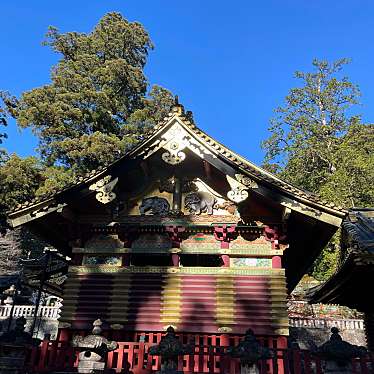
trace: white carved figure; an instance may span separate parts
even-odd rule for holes
[[[89,186],[89,189],[97,192],[96,197],[96,199],[100,202],[104,204],[106,204],[112,201],[116,198],[116,194],[113,191],[114,188],[118,181],[118,177],[112,180],[110,175],[108,175],[104,177],[104,178]]]
[[[239,203],[247,199],[249,195],[247,191],[248,187],[226,174],[226,178],[229,184],[230,184],[231,190],[227,192],[227,197],[232,201],[236,203]]]
[[[185,200],[185,208],[188,209],[191,214],[201,214],[202,212],[211,215],[213,214],[213,208],[217,201],[215,197],[207,192],[200,191],[198,192],[193,192],[186,195]]]

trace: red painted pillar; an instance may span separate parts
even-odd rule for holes
[[[228,347],[230,344],[229,339],[229,335],[227,334],[222,334],[220,337],[220,346],[224,347]]]
[[[58,330],[58,334],[57,339],[58,342],[69,342],[70,340],[70,330],[67,328],[62,328]]]
[[[229,255],[221,255],[221,258],[223,262],[223,267],[230,267],[230,259]]]
[[[77,253],[79,254],[74,254],[72,258],[72,264],[76,266],[78,266],[82,265],[83,258],[83,254],[81,254]]]
[[[272,268],[276,268],[278,269],[282,268],[282,266],[281,257],[279,256],[273,256],[272,259]]]
[[[122,265],[123,267],[127,267],[130,266],[130,253],[124,253],[122,257]]]
[[[220,337],[220,347],[224,347],[223,348],[220,352],[220,361],[222,366],[221,367],[222,372],[227,373],[225,372],[229,373],[230,371],[230,359],[226,353],[226,349],[230,346],[229,334],[221,334]]]
[[[278,359],[278,372],[279,374],[283,374],[285,373],[285,369],[284,360],[287,359],[287,352],[286,354],[287,346],[287,338],[284,336],[279,336],[277,339],[277,350],[278,350],[282,351],[280,353],[281,358]]]
[[[179,267],[179,261],[180,263],[179,255],[177,253],[173,253],[171,256],[172,260],[172,266],[177,267]]]

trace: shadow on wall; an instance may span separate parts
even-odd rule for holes
[[[259,302],[255,300],[251,300],[249,297],[245,299],[243,298],[236,298],[236,313],[241,313],[245,318],[248,323],[247,328],[251,328],[257,335],[258,333],[256,330],[256,326],[251,325],[251,321],[254,321],[260,317],[266,317],[270,319],[271,317],[269,309],[269,302]],[[267,326],[270,324],[265,322],[263,326]],[[261,335],[263,334],[258,334]]]
[[[200,327],[200,331],[204,331],[207,324],[211,325],[215,324],[216,319],[212,312],[207,310],[206,306],[202,303],[197,301],[193,303],[193,307],[191,311],[187,315],[183,315],[183,310],[181,310],[182,320],[178,329],[180,331],[191,331],[191,325],[198,326]],[[182,307],[183,309],[183,304]],[[187,342],[190,343],[192,342]]]

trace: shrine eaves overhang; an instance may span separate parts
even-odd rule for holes
[[[337,271],[325,282],[320,285],[310,289],[307,294],[307,297],[311,303],[322,303],[337,304],[350,307],[366,313],[374,313],[374,302],[372,298],[368,296],[368,289],[362,285],[368,284],[374,275],[374,208],[368,208],[366,209],[352,209],[342,224],[340,261]]]
[[[308,269],[339,226],[346,215],[346,211],[290,184],[241,157],[213,139],[196,127],[189,112],[185,112],[182,105],[176,104],[166,118],[139,145],[111,164],[93,171],[79,178],[77,182],[56,193],[42,197],[18,206],[8,214],[8,222],[13,227],[24,225],[66,254],[70,254],[75,241],[82,237],[81,233],[89,226],[106,227],[123,226],[126,230],[135,224],[136,219],[127,214],[132,210],[137,199],[152,188],[152,184],[157,178],[167,191],[167,183],[180,183],[179,188],[183,189],[183,183],[194,181],[217,193],[224,209],[233,209],[237,212],[232,215],[232,224],[243,227],[261,223],[281,227],[289,245],[283,257],[289,291],[293,288]],[[180,212],[181,203],[174,192],[170,210],[173,221],[186,226],[205,224],[203,217],[195,218]],[[159,219],[159,223],[172,219],[161,215]],[[277,237],[272,240],[283,240]]]

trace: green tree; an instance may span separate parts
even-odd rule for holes
[[[40,170],[37,159],[34,157],[30,157],[23,159],[13,153],[12,155],[4,157],[2,164],[0,166],[0,236],[5,233],[7,227],[6,220],[6,213],[9,209],[14,208],[18,204],[33,198],[37,189],[42,181]]]
[[[155,86],[147,96],[147,81],[143,71],[149,51],[153,48],[149,35],[139,22],[130,22],[117,13],[107,13],[90,33],[70,32],[63,34],[53,27],[49,28],[45,43],[62,56],[52,71],[51,83],[24,93],[18,99],[3,92],[2,97],[8,111],[17,121],[18,125],[24,128],[30,127],[40,140],[39,150],[44,161],[49,165],[56,163],[72,168],[76,172],[81,173],[112,161],[117,158],[136,143],[158,120],[167,114],[173,99],[171,92]]]
[[[343,137],[352,125],[359,123],[360,117],[349,115],[349,110],[353,105],[357,104],[360,93],[358,87],[351,82],[346,76],[339,79],[338,74],[344,65],[348,63],[348,59],[342,59],[330,64],[325,61],[313,60],[314,71],[310,73],[296,72],[295,77],[301,81],[303,86],[291,89],[286,98],[286,104],[276,109],[276,117],[272,119],[270,128],[271,136],[261,144],[266,151],[265,162],[269,164],[274,164],[284,178],[293,183],[312,192],[318,192],[320,187],[335,171],[337,166],[334,161],[334,156],[342,141]]]
[[[353,207],[374,207],[374,125],[370,124],[366,125],[358,124],[350,127],[346,134],[342,137],[340,145],[334,155],[334,163],[336,166],[336,170],[320,188],[319,192],[322,197],[335,203],[342,206]]]
[[[28,157],[23,159],[12,153],[0,168],[0,207],[3,212],[14,207],[18,204],[32,199],[43,180],[39,163],[36,157]]]
[[[374,138],[373,125],[362,125],[360,116],[351,114],[360,96],[359,88],[348,79],[340,74],[341,70],[349,61],[345,58],[331,63],[325,61],[313,60],[313,72],[296,72],[294,76],[301,81],[301,86],[290,90],[285,105],[276,109],[276,116],[271,120],[270,137],[261,144],[266,151],[265,164],[270,171],[277,172],[281,177],[302,188],[320,195],[326,199],[346,207],[369,206],[374,204],[374,190],[373,186],[374,176]],[[337,261],[337,239],[335,238],[323,252],[314,267],[314,275],[320,279],[324,279],[333,272]]]

